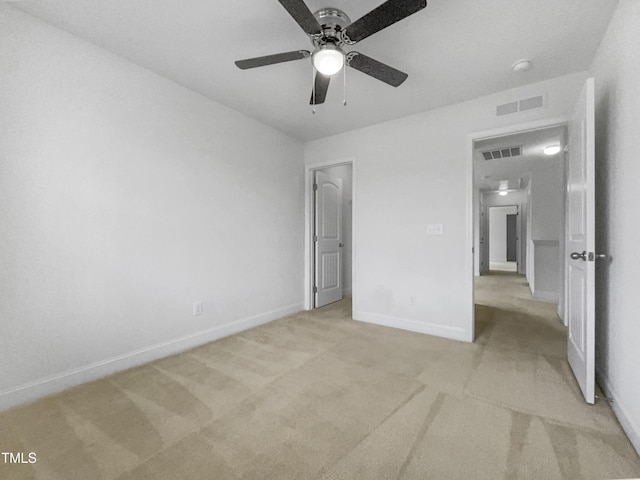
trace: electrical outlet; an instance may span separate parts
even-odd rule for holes
[[[193,303],[193,315],[195,316],[199,316],[203,314],[203,303],[202,301],[198,301]]]
[[[443,225],[441,224],[431,224],[427,225],[427,235],[443,235]]]

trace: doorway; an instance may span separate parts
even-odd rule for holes
[[[475,289],[479,277],[489,275],[512,275],[514,280],[525,286],[531,298],[552,304],[555,312],[562,318],[564,294],[564,271],[563,267],[564,242],[565,156],[563,150],[552,156],[544,154],[544,148],[550,144],[567,145],[566,120],[552,120],[496,131],[471,136],[471,157],[470,162],[472,198],[472,278],[471,287],[474,292],[474,306],[477,293]],[[474,315],[473,327],[474,333],[476,327]]]
[[[355,157],[321,164],[307,165],[306,170],[305,219],[305,309],[310,310],[336,302],[346,297],[354,296],[355,284],[354,252],[355,238]]]
[[[489,271],[497,271],[518,272],[518,235],[517,231],[518,205],[509,205],[507,206],[495,206],[489,207]]]

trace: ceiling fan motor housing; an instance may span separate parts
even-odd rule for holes
[[[316,11],[313,15],[321,26],[322,30],[322,35],[316,36],[312,36],[311,40],[314,46],[317,47],[328,43],[332,43],[340,48],[345,43],[341,34],[344,28],[351,24],[351,19],[341,10],[336,8],[328,7]]]

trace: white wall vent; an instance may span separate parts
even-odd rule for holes
[[[517,113],[518,111],[518,102],[516,101],[517,102],[513,102],[497,106],[496,111],[497,116],[507,115],[508,114]]]
[[[523,111],[537,108],[541,108],[543,105],[543,96],[537,96],[533,97],[519,101],[519,111]]]
[[[499,105],[496,108],[496,115],[499,116],[540,108],[544,106],[544,96],[540,95],[540,96],[533,97]]]
[[[482,152],[484,160],[488,160],[506,158],[521,156],[522,152],[522,146],[515,146],[513,147],[504,148]]]

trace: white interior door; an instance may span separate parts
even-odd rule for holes
[[[595,373],[595,230],[594,165],[595,161],[594,122],[594,78],[588,78],[581,93],[569,124],[569,149],[567,179],[567,188],[566,247],[567,257],[565,261],[566,281],[566,317],[568,321],[568,360],[585,398],[588,403],[594,403]]]
[[[343,245],[342,218],[342,180],[321,171],[316,171],[314,188],[315,192],[315,230],[314,234],[315,256],[315,306],[320,307],[339,300],[343,298],[342,281],[342,249]]]

